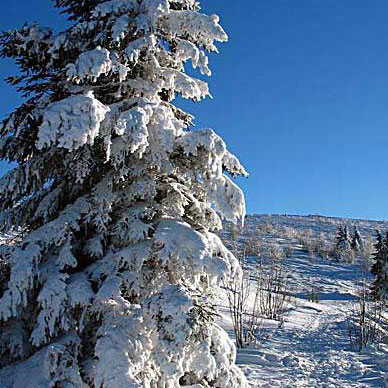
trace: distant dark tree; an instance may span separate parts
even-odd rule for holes
[[[371,289],[372,294],[375,300],[379,300],[388,301],[388,233],[387,231],[384,240],[382,234],[378,229],[376,232],[376,237],[375,252],[373,256],[374,263],[373,264],[371,270],[372,275],[374,275],[374,280]]]

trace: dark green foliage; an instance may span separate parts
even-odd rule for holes
[[[374,262],[371,268],[371,272],[375,278],[372,285],[371,290],[372,296],[377,300],[388,300],[388,233],[387,231],[384,240],[382,234],[378,229],[376,232],[376,237],[375,252],[373,258]]]
[[[77,21],[88,20],[90,16],[91,12],[101,1],[97,0],[53,0],[54,6],[61,9],[61,13],[68,15],[68,19]]]

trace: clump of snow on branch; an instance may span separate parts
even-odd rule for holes
[[[199,67],[201,74],[209,76],[211,75],[211,71],[208,65],[208,58],[205,53],[201,50],[194,44],[189,41],[181,39],[183,40],[179,40],[176,50],[177,52],[177,60],[179,61],[186,62],[187,60],[191,60],[193,68],[195,69]]]
[[[190,278],[190,282],[194,285],[200,283],[202,277],[207,277],[210,283],[218,284],[223,279],[230,276],[236,276],[236,272],[240,270],[235,257],[226,250],[221,241],[214,234],[205,235],[195,231],[187,224],[171,220],[163,220],[158,225],[155,236],[155,243],[161,247],[159,254],[160,261],[169,267],[172,272],[174,265],[182,270],[174,269],[177,277],[182,276]]]
[[[55,144],[59,147],[68,149],[70,151],[75,150],[86,144],[92,144],[98,135],[101,124],[104,119],[107,112],[109,112],[109,107],[104,106],[100,101],[95,98],[92,92],[85,95],[78,95],[72,96],[54,103],[47,107],[43,116],[43,122],[39,129],[37,147],[41,149]]]
[[[106,1],[96,6],[93,12],[93,17],[97,18],[104,17],[111,14],[116,14],[118,15],[132,12],[138,8],[138,2],[135,0],[109,0],[111,1]]]
[[[166,16],[162,23],[163,27],[170,33],[179,36],[190,36],[190,41],[194,41],[197,46],[203,46],[208,50],[217,52],[217,48],[214,44],[214,41],[224,42],[228,40],[228,36],[220,25],[219,22],[219,17],[216,15],[209,16],[190,10],[184,11],[170,11]]]
[[[128,110],[122,113],[119,117],[116,124],[115,129],[115,133],[120,136],[125,136],[129,138],[130,147],[129,152],[133,153],[137,151],[141,156],[145,151],[148,145],[148,125],[153,112],[150,106],[143,107],[145,108],[138,107]]]
[[[95,82],[101,74],[108,74],[112,69],[112,62],[110,58],[110,52],[106,49],[101,49],[99,46],[96,50],[85,52],[80,55],[74,64],[68,65],[67,72],[67,76],[74,81],[79,82],[85,79],[90,79]]]
[[[124,51],[124,53],[128,61],[132,62],[133,65],[137,64],[139,59],[141,50],[147,48],[156,46],[156,39],[154,35],[146,35],[148,36],[141,37],[130,42],[127,46]]]

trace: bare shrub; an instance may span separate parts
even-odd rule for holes
[[[292,246],[290,245],[288,245],[285,250],[284,253],[286,258],[292,258],[294,254],[294,250]]]
[[[305,246],[307,242],[306,236],[302,233],[298,233],[296,237],[296,242],[303,247],[305,247]]]
[[[370,272],[370,268],[373,262],[373,254],[375,251],[371,236],[369,235],[367,239],[364,242],[362,246],[357,255],[358,255],[359,260],[360,259],[363,266],[363,270],[366,272]]]
[[[250,256],[257,257],[260,255],[261,247],[261,239],[257,236],[252,235],[246,238],[243,243],[245,252],[244,251],[245,256]]]
[[[277,244],[270,244],[268,248],[268,252],[269,258],[273,261],[278,261],[282,260],[284,253],[282,248]]]
[[[385,341],[387,340],[387,333],[388,323],[384,309],[384,304],[370,298],[370,285],[365,275],[363,273],[357,293],[357,300],[351,304],[351,309],[348,318],[348,332],[350,345],[360,351],[369,344]]]
[[[329,244],[327,240],[327,236],[322,231],[317,235],[312,235],[311,230],[304,233],[298,233],[296,240],[302,247],[303,251],[307,253],[313,259],[319,257],[326,259],[330,257],[332,253],[331,244]]]
[[[288,298],[286,291],[287,284],[286,277],[286,273],[282,261],[284,254],[278,245],[270,245],[265,251],[259,240],[253,238],[241,244],[234,243],[234,254],[238,257],[243,269],[247,258],[254,252],[257,258],[258,264],[253,278],[249,276],[248,271],[244,271],[244,276],[241,278],[235,277],[224,282],[224,288],[227,298],[229,313],[231,318],[236,339],[236,343],[237,347],[242,348],[253,344],[257,344],[264,339],[264,331],[262,325],[264,318],[276,319],[281,322],[284,315],[285,305]]]
[[[257,230],[262,234],[273,234],[275,227],[272,221],[270,220],[262,222],[260,222],[257,226]]]
[[[305,236],[309,238],[311,238],[314,234],[312,229],[310,228],[308,228],[305,232]]]
[[[324,239],[320,236],[309,243],[308,247],[308,251],[312,257],[319,257],[324,259],[328,259],[330,256],[331,251],[329,246]]]
[[[248,331],[249,323],[246,322],[247,311],[248,307],[248,299],[250,294],[251,288],[250,280],[245,277],[241,278],[235,277],[224,283],[224,287],[227,296],[229,312],[231,317],[236,340],[236,344],[238,348],[243,348],[247,345],[249,336]]]
[[[305,241],[304,238],[303,234],[299,233],[298,235],[297,233],[296,240],[297,244],[301,245],[302,246],[303,246]]]
[[[295,228],[287,226],[284,226],[280,228],[281,235],[289,239],[293,239],[297,238],[299,233]]]
[[[232,320],[233,329],[236,339],[236,347],[243,348],[254,343],[260,342],[262,335],[262,318],[257,314],[256,301],[252,308],[249,304],[249,297],[253,294],[255,286],[247,271],[245,269],[245,263],[248,256],[260,255],[260,242],[252,236],[252,237],[245,240],[240,245],[234,240],[232,251],[238,259],[243,270],[243,277],[237,275],[225,281],[223,285],[226,293],[229,313]]]
[[[265,338],[263,327],[263,317],[259,315],[256,303],[255,302],[252,308],[249,304],[250,297],[254,291],[253,281],[248,277],[244,277],[239,279],[233,279],[227,282],[224,282],[224,288],[227,294],[229,314],[232,320],[233,329],[236,339],[236,346],[239,348],[243,348],[261,343]]]
[[[257,280],[255,299],[255,308],[260,316],[272,319],[281,320],[282,316],[284,315],[285,305],[287,301],[287,295],[286,291],[287,287],[287,276],[282,259],[283,253],[277,245],[270,245],[267,257],[259,256],[258,267],[256,272]]]
[[[336,250],[335,253],[336,261],[338,262],[353,263],[355,259],[355,252],[351,249],[344,249],[342,250]]]
[[[230,239],[232,242],[237,244],[238,239],[241,233],[241,231],[239,227],[234,224],[232,224],[229,229],[230,235]]]
[[[319,297],[319,290],[317,286],[316,285],[312,285],[309,290],[308,296],[308,300],[311,302],[315,303],[319,303],[320,298]]]

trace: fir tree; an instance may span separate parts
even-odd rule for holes
[[[344,227],[341,225],[340,224],[337,228],[336,244],[336,248],[339,247],[342,243],[344,239]]]
[[[351,244],[352,249],[356,252],[360,252],[363,248],[364,244],[363,245],[363,240],[359,232],[357,227],[355,225],[354,230],[354,232],[352,237]]]
[[[340,225],[337,230],[337,235],[335,249],[336,260],[341,261],[352,262],[354,259],[354,254],[352,250],[351,241],[347,225],[344,226]]]
[[[374,262],[371,268],[371,272],[374,276],[374,280],[371,288],[371,292],[375,300],[379,300],[388,301],[388,231],[383,241],[382,233],[378,230],[376,232],[376,237],[375,252],[373,258]]]
[[[175,96],[197,101],[209,96],[208,84],[185,73],[185,63],[189,62],[204,75],[211,75],[206,52],[217,50],[214,43],[228,40],[217,16],[203,15],[196,0],[53,0],[54,6],[62,9],[74,23],[66,31],[56,34],[50,29],[32,25],[4,33],[0,39],[2,56],[16,60],[22,75],[8,78],[28,100],[10,114],[1,127],[0,158],[19,164],[0,180],[0,232],[23,232],[14,244],[0,246],[2,274],[0,280],[0,381],[8,387],[88,387],[101,388],[212,387],[239,388],[247,386],[244,376],[235,365],[235,348],[228,336],[215,322],[214,297],[222,280],[241,271],[238,262],[213,232],[220,229],[222,219],[234,222],[244,218],[245,208],[242,192],[228,176],[247,175],[236,157],[229,153],[222,139],[210,129],[191,131],[193,117],[173,104]]]

